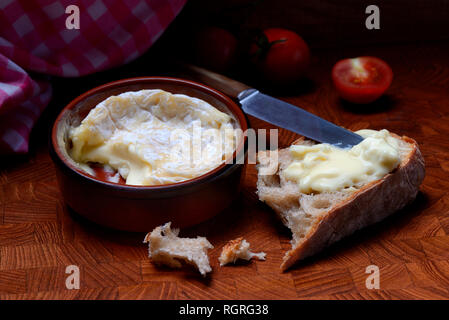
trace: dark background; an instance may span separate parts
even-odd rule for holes
[[[306,1],[290,0],[190,0],[178,16],[161,37],[144,55],[126,65],[79,78],[53,78],[53,98],[35,128],[31,137],[30,154],[39,145],[46,144],[48,130],[59,111],[70,101],[80,94],[94,87],[112,81],[129,77],[166,75],[177,76],[178,69],[174,61],[190,61],[192,53],[190,45],[195,31],[205,26],[217,26],[229,30],[242,42],[247,41],[247,33],[271,27],[282,27],[296,31],[308,44],[311,50],[312,62],[306,77],[292,90],[281,92],[269,87],[252,75],[251,70],[244,61],[224,73],[228,76],[262,89],[266,92],[279,96],[298,96],[318,89],[324,78],[314,76],[327,71],[314,72],[327,67],[330,79],[330,68],[338,59],[366,55],[374,55],[396,65],[394,71],[413,69],[419,61],[408,62],[408,57],[411,51],[422,52],[422,64],[419,69],[427,69],[433,66],[429,53],[439,55],[439,62],[445,54],[449,65],[449,0],[413,0],[366,1],[352,0],[310,0]],[[365,26],[366,13],[365,8],[371,4],[376,4],[380,9],[380,30],[367,30]],[[388,97],[382,103],[392,104]]]

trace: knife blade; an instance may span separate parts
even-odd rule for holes
[[[321,143],[327,143],[342,148],[349,148],[361,142],[364,139],[358,135],[291,104],[264,94],[253,88],[225,76],[197,66],[180,63],[181,68],[190,76],[199,81],[203,82],[240,101],[244,112],[265,121],[294,132]]]
[[[327,143],[340,148],[349,148],[361,142],[363,138],[355,133],[345,129],[304,110],[301,108],[262,93],[255,89],[248,89],[241,92],[237,96],[244,112],[255,117],[280,127],[294,132],[321,143]]]

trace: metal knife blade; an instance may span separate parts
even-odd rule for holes
[[[323,119],[298,107],[283,101],[264,94],[255,89],[249,89],[242,92],[237,96],[242,106],[243,111],[248,114],[275,125],[297,133],[318,142],[330,144],[340,148],[349,148],[360,143],[364,138],[352,132]]]

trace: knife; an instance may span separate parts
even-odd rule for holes
[[[361,142],[363,138],[353,132],[336,125],[311,113],[306,111],[301,108],[259,92],[257,89],[251,88],[244,84],[224,76],[199,67],[191,65],[183,65],[188,74],[201,81],[217,89],[234,98],[238,99],[245,113],[280,127],[294,132],[321,143],[327,143],[340,148],[349,148]]]

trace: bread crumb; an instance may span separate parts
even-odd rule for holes
[[[157,227],[150,233],[145,236],[144,243],[149,243],[149,256],[153,262],[159,265],[165,265],[174,268],[178,268],[182,267],[181,260],[196,267],[203,276],[212,270],[210,266],[208,257],[207,250],[213,248],[212,244],[204,237],[190,238],[178,238],[179,229],[171,229],[171,222],[169,222],[164,225]]]
[[[242,237],[229,241],[223,248],[221,254],[219,258],[220,266],[222,266],[231,263],[235,263],[239,259],[243,259],[248,261],[254,257],[258,258],[260,260],[265,260],[266,253],[262,252],[258,253],[254,253],[250,251],[250,244],[244,239]]]

